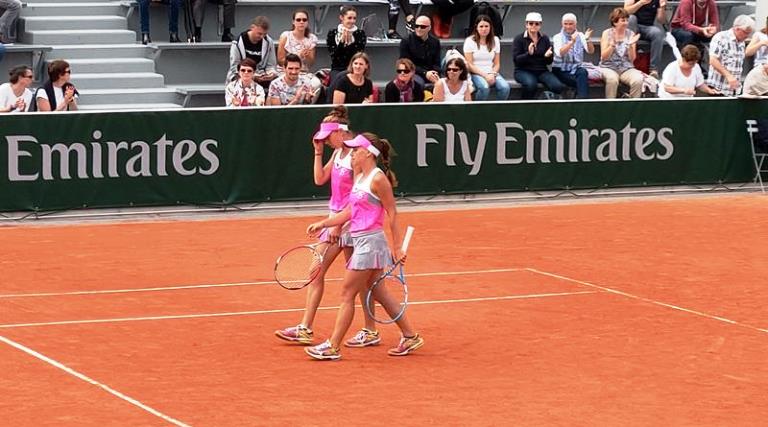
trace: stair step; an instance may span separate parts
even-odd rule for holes
[[[22,43],[50,45],[61,44],[101,44],[136,43],[136,33],[128,30],[65,30],[61,31],[53,30],[48,30],[44,31],[27,31],[21,34]]]
[[[64,58],[69,62],[73,70],[77,72],[96,73],[133,73],[138,72],[153,73],[155,70],[155,63],[151,59],[143,58],[112,58],[76,59]]]
[[[21,32],[34,31],[57,30],[108,30],[112,29],[117,30],[127,30],[127,18],[120,16],[98,15],[92,16],[25,16],[20,19],[20,25],[19,29]]]
[[[129,100],[133,103],[155,103],[175,103],[181,100],[181,96],[176,90],[169,88],[141,88],[139,89],[87,89],[79,90],[80,103],[89,105],[104,104],[114,104]]]
[[[164,78],[161,74],[153,73],[77,73],[72,75],[72,82],[80,89],[105,89],[128,88],[159,88],[164,87]]]
[[[69,16],[108,15],[119,16],[123,15],[123,7],[120,3],[112,2],[65,2],[39,2],[28,3],[23,12],[24,16]]]
[[[102,44],[90,45],[65,45],[55,46],[51,52],[47,57],[54,58],[80,59],[97,58],[127,58],[131,57],[138,58],[146,58],[151,54],[152,49],[140,44],[120,44],[116,45],[108,44],[104,45]]]
[[[24,2],[27,6],[37,4],[63,3],[68,3],[66,4],[72,3],[72,0],[24,0]],[[110,1],[100,0],[77,0],[76,3],[107,3]]]
[[[124,104],[114,104],[78,105],[79,110],[93,111],[109,110],[132,111],[161,110],[176,110],[184,108],[181,105],[172,103],[128,103]]]

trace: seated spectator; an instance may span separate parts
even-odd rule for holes
[[[475,100],[488,100],[491,86],[496,88],[496,100],[507,100],[510,92],[509,82],[499,73],[500,67],[500,57],[501,43],[499,38],[495,36],[491,19],[486,15],[479,15],[475,20],[472,35],[466,38],[463,46],[464,56],[475,90]]]
[[[547,67],[553,62],[554,56],[552,44],[548,36],[540,32],[542,21],[540,13],[533,12],[526,15],[526,30],[513,39],[513,54],[515,67],[514,78],[522,87],[522,99],[534,99],[539,81],[550,91],[556,94],[561,94],[565,86]]]
[[[168,10],[169,40],[173,43],[177,43],[181,41],[178,36],[178,21],[179,11],[182,6],[182,0],[169,0]],[[145,44],[151,43],[150,32],[149,12],[150,0],[138,0],[140,16],[140,22],[142,37],[142,43]]]
[[[231,42],[235,39],[230,30],[235,26],[235,14],[236,0],[215,0],[215,3],[223,5],[222,9],[223,17],[223,33],[221,39],[222,42]],[[204,21],[206,3],[211,0],[191,0],[192,13],[195,25],[194,32],[194,37],[196,42],[202,42],[202,29]]]
[[[710,45],[709,70],[707,82],[709,86],[727,96],[738,95],[741,91],[741,81],[743,70],[743,65],[746,53],[745,41],[752,33],[755,23],[753,19],[746,15],[740,15],[735,18],[732,29],[715,34]]]
[[[396,77],[385,86],[385,102],[389,103],[408,102],[424,102],[424,87],[415,80],[415,66],[411,60],[406,58],[401,58],[396,61]]]
[[[3,83],[0,87],[0,113],[6,113],[10,112],[15,113],[28,111],[32,101],[33,93],[29,88],[35,78],[32,69],[24,64],[11,69],[9,73],[10,78],[8,83]]]
[[[21,12],[23,6],[21,0],[0,0],[0,43],[5,44],[15,43],[17,36],[17,20]]]
[[[615,8],[609,17],[612,27],[604,31],[601,38],[601,59],[599,66],[604,76],[606,97],[610,99],[617,97],[619,81],[630,87],[629,97],[638,99],[642,94],[644,77],[642,72],[636,69],[633,63],[636,57],[636,44],[641,35],[634,33],[628,28],[629,14],[622,8]]]
[[[749,44],[746,49],[746,56],[754,56],[754,62],[753,60],[754,67],[757,67],[768,62],[768,16],[766,19],[766,26],[761,31],[755,32]]]
[[[327,37],[327,45],[331,58],[331,81],[333,82],[339,74],[344,74],[351,62],[353,56],[358,53],[364,51],[366,45],[367,39],[365,32],[356,26],[357,16],[357,12],[355,8],[351,6],[343,6],[339,15],[340,23],[337,27],[329,31]]]
[[[441,47],[440,42],[437,38],[430,34],[431,25],[431,21],[429,17],[423,15],[416,18],[414,26],[414,32],[410,34],[400,42],[400,58],[409,58],[414,64],[416,69],[416,73],[414,77],[419,84],[426,87],[426,83],[435,84],[440,78]]]
[[[654,25],[657,20],[661,25],[666,24],[666,0],[624,0],[624,8],[629,14],[629,27],[639,33],[642,40],[646,40],[650,42],[650,61],[649,74],[658,80],[661,67],[662,52],[665,36],[665,32],[661,27]]]
[[[553,44],[554,58],[552,68],[553,74],[565,85],[576,89],[576,98],[585,99],[589,97],[589,77],[587,69],[583,66],[584,62],[584,53],[594,54],[594,45],[591,40],[592,34],[592,29],[587,29],[585,33],[579,32],[577,28],[577,19],[574,13],[565,13],[561,21],[562,25],[561,32],[555,35],[552,40]]]
[[[254,79],[256,64],[254,60],[250,58],[245,58],[240,63],[238,67],[239,78],[230,82],[225,89],[225,102],[226,106],[231,108],[236,107],[261,106],[265,104],[265,93],[263,88]]]
[[[321,88],[322,84],[319,78],[309,72],[315,63],[316,53],[316,46],[318,42],[317,36],[313,33],[309,27],[309,14],[306,10],[300,9],[293,12],[291,30],[282,32],[278,42],[277,58],[278,64],[278,71],[283,71],[286,61],[286,55],[291,54],[297,55],[300,59],[302,64],[301,72],[311,81],[313,93]]]
[[[320,91],[319,87],[313,88],[310,74],[301,74],[302,64],[301,58],[297,55],[290,53],[286,55],[285,64],[285,73],[271,82],[268,94],[268,105],[290,105],[311,104],[315,102]]]
[[[270,26],[269,20],[263,16],[257,16],[253,21],[249,29],[238,36],[237,40],[233,41],[230,50],[230,67],[226,81],[231,82],[237,78],[238,67],[241,61],[246,58],[252,59],[255,63],[255,73],[254,80],[261,85],[268,88],[271,81],[277,77],[276,67],[277,65],[275,44],[273,40],[267,33]]]
[[[389,0],[388,25],[387,38],[393,40],[402,38],[397,31],[397,24],[400,10],[402,10],[405,15],[405,26],[408,31],[413,31],[414,19],[409,0]]]
[[[664,70],[661,81],[658,87],[658,98],[693,97],[698,89],[707,94],[712,95],[718,94],[718,92],[706,85],[705,80],[698,62],[701,56],[699,49],[695,46],[690,44],[682,48],[680,59],[669,64]]]
[[[701,46],[710,42],[712,37],[720,30],[718,7],[715,0],[681,0],[674,14],[670,25],[672,33],[680,48],[690,44]]]
[[[351,59],[347,72],[340,77],[333,93],[333,104],[356,104],[373,102],[373,86],[372,82],[369,78],[370,72],[370,61],[367,55],[363,52],[358,52]]]
[[[48,66],[48,72],[49,80],[44,83],[35,93],[35,101],[38,111],[74,111],[78,109],[77,103],[78,93],[74,85],[70,82],[71,74],[70,64],[63,60],[54,60]]]
[[[768,96],[768,61],[752,69],[746,76],[744,84],[744,95],[751,96]]]
[[[433,102],[459,103],[472,101],[471,94],[472,89],[468,79],[469,75],[465,62],[462,58],[452,58],[447,61],[446,66],[446,77],[441,79],[435,84],[433,98]]]

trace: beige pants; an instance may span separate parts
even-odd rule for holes
[[[601,67],[600,69],[603,75],[605,86],[606,98],[616,98],[618,89],[619,82],[623,83],[629,86],[630,90],[629,94],[631,98],[640,98],[642,94],[643,81],[644,77],[642,72],[634,68],[629,69],[620,74],[611,69]]]

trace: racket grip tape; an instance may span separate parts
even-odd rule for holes
[[[403,253],[407,253],[408,247],[414,231],[414,227],[410,226],[408,226],[406,230],[405,236],[403,240],[402,247],[402,249]]]

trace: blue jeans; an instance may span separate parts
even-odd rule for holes
[[[178,33],[178,21],[179,11],[182,4],[182,0],[169,0],[168,10],[169,32]],[[149,18],[149,12],[150,0],[138,0],[139,5],[140,19],[141,33],[150,33]]]
[[[522,99],[534,99],[537,89],[538,83],[541,82],[548,90],[557,94],[561,93],[565,87],[561,81],[550,71],[532,71],[516,69],[514,72],[514,78],[522,87]]]
[[[575,73],[567,72],[559,68],[552,68],[553,74],[565,85],[576,89],[576,98],[585,99],[589,97],[589,82],[588,73],[586,69],[579,67]]]
[[[474,94],[475,100],[480,101],[488,99],[490,92],[490,87],[487,81],[482,77],[473,73],[471,76],[472,82],[476,90]],[[502,75],[498,74],[495,81],[496,99],[501,101],[509,99],[510,85]]]

